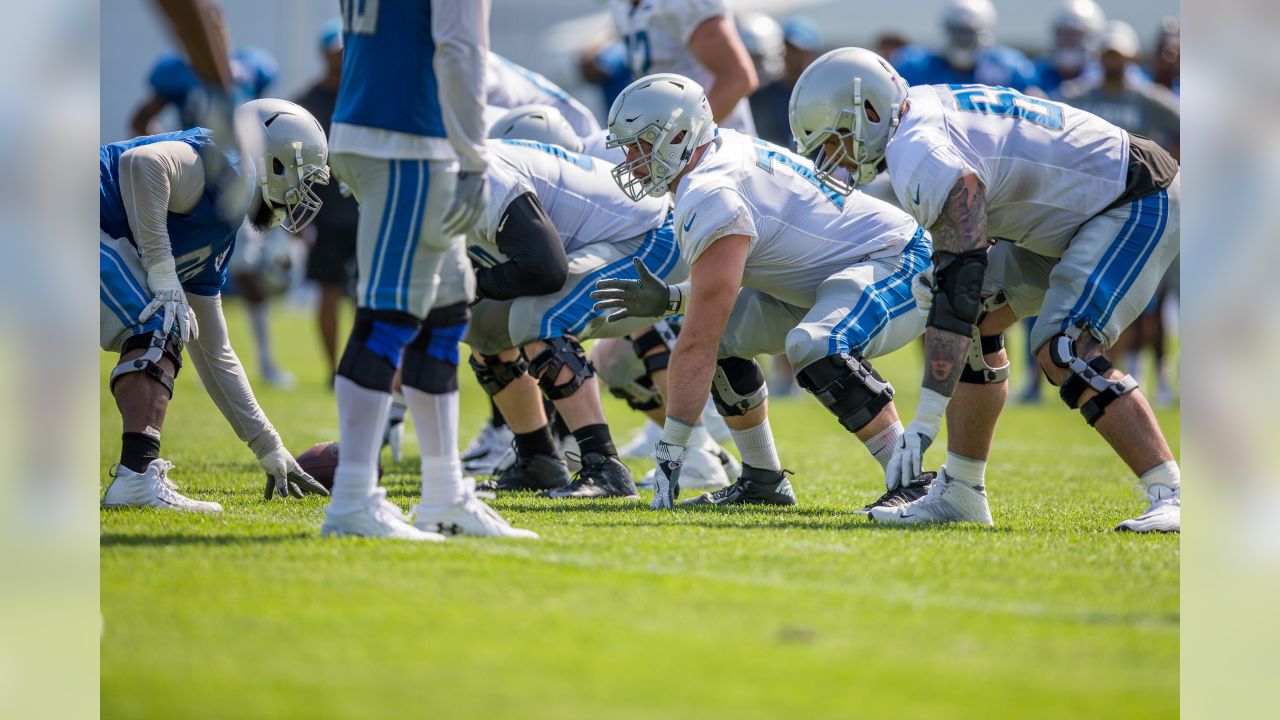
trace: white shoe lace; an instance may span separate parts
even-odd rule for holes
[[[482,501],[476,494],[474,480],[468,483],[464,477],[464,484],[463,497],[461,503],[464,510],[470,514],[480,519],[483,523],[496,525],[503,528],[509,528],[510,524],[494,509]]]
[[[168,477],[167,473],[175,467],[174,463],[161,459],[160,464],[159,472],[157,477],[161,495],[171,499],[174,496],[182,497],[178,491],[177,485]]]
[[[1143,514],[1144,516],[1161,507],[1180,507],[1180,488],[1173,488],[1169,494],[1159,497],[1153,494],[1150,489],[1140,484],[1136,484],[1132,489],[1136,496],[1148,502],[1149,506]]]

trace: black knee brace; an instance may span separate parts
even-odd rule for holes
[[[521,355],[511,362],[502,360],[498,355],[482,355],[484,364],[478,363],[474,357],[469,360],[470,365],[479,383],[489,396],[495,396],[511,383],[525,375],[528,369],[528,364],[525,358]]]
[[[631,345],[636,356],[642,360],[647,374],[667,369],[677,333],[675,327],[663,321],[658,321],[655,325],[635,339],[631,340]],[[649,351],[659,347],[663,348],[661,352],[646,356]]]
[[[1003,332],[995,335],[981,336],[978,343],[971,342],[968,361],[961,374],[958,382],[973,384],[997,384],[1007,381],[1010,371],[1009,362],[999,368],[993,368],[986,363],[984,355],[994,353],[1005,347]]]
[[[627,402],[628,406],[635,410],[642,411],[648,411],[657,409],[663,406],[663,399],[650,377],[643,376],[623,387],[608,387],[610,394]]]
[[[408,313],[362,308],[357,310],[352,330],[337,370],[338,374],[365,388],[383,392],[391,392],[395,371],[400,367],[403,349],[418,331],[419,320]]]
[[[470,313],[466,303],[457,303],[432,310],[422,322],[418,333],[405,349],[402,373],[402,384],[431,394],[443,394],[457,391],[457,367],[460,362],[459,344],[465,334]]]
[[[162,385],[172,398],[174,382],[178,373],[182,366],[182,345],[175,332],[165,336],[160,330],[154,332],[135,335],[124,341],[121,352],[122,355],[137,349],[147,348],[143,355],[129,360],[122,360],[112,371],[109,381],[109,387],[113,392],[115,383],[124,375],[137,372],[144,374]],[[168,358],[174,365],[174,371],[171,375],[158,361],[162,358]]]
[[[1060,367],[1068,369],[1070,373],[1060,388],[1060,397],[1069,408],[1079,408],[1089,425],[1093,426],[1105,412],[1106,407],[1120,397],[1136,389],[1139,383],[1128,374],[1117,380],[1105,378],[1105,374],[1115,366],[1103,356],[1099,355],[1087,361],[1076,356],[1074,336],[1064,333],[1056,336],[1050,340],[1049,350],[1052,361]],[[1080,399],[1085,390],[1090,388],[1096,391],[1096,395],[1081,406]]]
[[[835,415],[843,427],[852,432],[860,430],[873,420],[883,408],[890,404],[894,395],[893,389],[866,360],[855,355],[836,354],[825,357],[805,367],[797,373],[797,383],[817,398],[819,402]]]
[[[720,415],[725,417],[745,415],[748,411],[763,404],[769,396],[764,376],[758,364],[752,359],[729,357],[718,360],[712,382],[711,395],[714,403]]]
[[[549,347],[528,362],[529,373],[536,378],[545,397],[552,401],[570,397],[575,391],[596,374],[594,368],[588,359],[582,346],[575,340],[565,337],[558,337],[543,340]],[[572,377],[564,383],[557,384],[557,379],[563,367],[568,367],[572,372]]]
[[[986,248],[958,253],[938,251],[934,255],[934,300],[926,322],[929,326],[967,336],[972,335],[982,309],[981,294],[982,284],[988,261]]]

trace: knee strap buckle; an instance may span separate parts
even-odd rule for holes
[[[1073,332],[1056,335],[1050,342],[1050,357],[1055,364],[1071,371],[1059,390],[1061,400],[1073,410],[1078,407],[1089,425],[1093,426],[1105,412],[1107,406],[1127,393],[1137,389],[1139,383],[1129,374],[1113,381],[1104,375],[1115,366],[1101,354],[1087,361],[1075,356],[1075,339],[1079,336],[1080,328],[1072,328]],[[1080,407],[1080,398],[1087,389],[1095,390],[1096,395]]]
[[[558,337],[543,340],[549,347],[528,362],[528,372],[537,379],[545,397],[553,401],[566,398],[574,394],[584,383],[595,375],[594,367],[587,358],[584,350],[578,342],[566,337]],[[557,384],[557,379],[562,369],[567,366],[571,369],[572,377],[563,383]]]
[[[851,432],[857,432],[873,420],[881,410],[892,402],[894,391],[890,383],[884,380],[872,366],[863,359],[853,355],[838,354],[825,357],[805,367],[797,373],[797,382],[807,391],[814,395],[824,407],[837,417],[842,426]]]
[[[127,360],[122,360],[112,371],[109,378],[109,387],[113,392],[115,383],[123,376],[135,372],[142,373],[160,383],[172,398],[177,371],[181,369],[181,344],[172,336],[166,336],[159,329],[147,335],[137,335],[130,338],[125,342],[122,351],[127,352],[144,347],[148,349],[143,355]],[[163,357],[167,357],[175,364],[175,372],[171,375],[159,362]]]
[[[976,384],[996,384],[1007,381],[1010,374],[1010,364],[1007,359],[1001,367],[992,367],[985,360],[985,355],[997,352],[1005,346],[1003,333],[985,336],[978,336],[975,330],[975,339],[969,344],[968,361],[961,374],[959,381],[963,383]]]
[[[713,378],[711,390],[712,399],[720,415],[726,417],[741,416],[764,403],[769,395],[762,371],[754,360],[730,357],[718,360]]]
[[[667,369],[676,338],[676,332],[666,321],[660,321],[644,333],[631,341],[633,351],[637,357],[641,359],[648,374]],[[645,355],[655,348],[662,348],[662,351],[651,355]]]
[[[473,357],[469,359],[469,363],[479,383],[490,397],[495,396],[510,384],[526,374],[528,369],[528,363],[522,354],[513,361],[504,361],[496,355],[482,355],[483,365]]]

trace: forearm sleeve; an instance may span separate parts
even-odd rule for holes
[[[478,297],[499,300],[556,293],[562,288],[568,276],[568,263],[561,237],[533,193],[524,193],[511,202],[505,210],[495,239],[499,250],[510,259],[495,266],[476,270]]]
[[[188,212],[198,201],[204,189],[203,166],[195,150],[187,143],[167,141],[135,147],[122,154],[119,163],[119,182],[121,197],[131,229],[145,267],[151,268],[164,261],[173,259],[167,228],[168,212]]]
[[[208,297],[188,294],[188,301],[195,312],[200,331],[188,346],[188,354],[208,394],[241,440],[252,445],[258,445],[276,436],[275,430],[256,401],[242,365],[230,344],[219,296]]]
[[[488,31],[489,0],[472,0],[432,4],[432,32],[436,46],[433,64],[444,123],[449,141],[458,157],[462,171],[483,172],[487,166],[483,112],[485,96],[485,71],[489,44]]]

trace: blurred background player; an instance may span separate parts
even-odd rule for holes
[[[1051,25],[1051,51],[1036,61],[1037,85],[1046,95],[1054,95],[1062,83],[1079,78],[1088,70],[1090,75],[1097,76],[1097,41],[1106,26],[1106,17],[1101,7],[1093,0],[1065,0],[1054,13]]]
[[[1035,87],[1037,83],[1034,65],[1021,51],[996,43],[997,12],[990,0],[948,0],[942,15],[942,27],[946,39],[943,46],[935,50],[916,45],[903,48],[890,59],[909,85],[976,83],[1011,87],[1020,91]]]
[[[330,135],[333,169],[361,204],[357,236],[359,279],[356,318],[335,378],[341,450],[334,476],[333,496],[321,529],[321,535],[354,535],[422,541],[444,541],[443,532],[502,537],[537,537],[530,531],[515,529],[475,496],[474,483],[463,479],[457,447],[459,342],[466,328],[473,281],[459,234],[483,213],[487,159],[484,143],[485,60],[488,49],[488,3],[395,0],[367,3],[345,0],[341,5],[344,24],[342,77]],[[377,460],[386,428],[396,371],[414,417],[421,453],[422,495],[412,523],[378,485]]]
[[[602,128],[593,113],[583,104],[545,77],[491,51],[487,55],[485,104],[493,107],[507,109],[530,105],[542,105],[554,107],[568,123],[578,137],[590,136]]]
[[[807,18],[798,16],[784,19],[779,27],[783,39],[781,71],[771,76],[761,76],[760,88],[749,98],[758,136],[782,147],[793,148],[787,115],[787,107],[792,89],[800,74],[820,53],[822,44],[821,35],[815,23]],[[750,26],[758,29],[764,23],[755,19]],[[762,66],[757,63],[758,75]],[[743,33],[744,44],[748,37]]]
[[[781,77],[784,71],[785,59],[784,33],[781,25],[771,16],[759,12],[735,13],[735,28],[753,64],[757,80],[756,90],[748,97],[757,136],[768,138],[760,132],[760,109],[772,109],[763,102],[762,91]],[[786,103],[785,97],[783,102],[784,108]]]
[[[311,228],[311,241],[306,267],[306,278],[318,286],[316,317],[325,358],[330,391],[338,360],[339,311],[343,298],[353,298],[356,275],[356,238],[358,223],[358,205],[348,192],[344,195],[341,182],[334,182],[317,191],[324,203],[324,209],[317,217]],[[341,18],[335,18],[324,25],[319,40],[319,48],[323,63],[323,75],[302,93],[295,101],[307,109],[319,120],[328,134],[341,83],[343,48]]]
[[[581,78],[589,84],[599,88],[604,109],[610,107],[617,96],[633,79],[629,65],[626,46],[624,42],[615,38],[596,41],[578,54],[578,67]]]
[[[1162,20],[1157,37],[1151,61],[1151,75],[1152,81],[1170,90],[1177,96],[1180,92],[1180,23],[1176,17],[1167,17]]]
[[[246,219],[263,230],[278,224],[295,233],[311,221],[321,205],[310,187],[328,182],[326,139],[317,121],[301,108],[284,100],[262,99],[243,105],[237,112],[237,125],[254,137],[243,137],[246,148],[261,149],[248,157],[223,158],[258,180],[247,195],[239,184],[223,187],[205,177],[205,157],[222,152],[207,129],[198,128],[120,142],[100,148],[100,283],[101,347],[122,354],[109,382],[124,424],[120,460],[102,502],[103,507],[143,506],[201,512],[220,512],[220,504],[183,497],[167,474],[173,465],[159,456],[161,431],[185,347],[207,392],[242,441],[246,442],[268,475],[265,497],[326,491],[298,467],[256,401],[242,367],[229,341],[220,298],[238,226]],[[236,220],[224,220],[219,203],[222,193],[236,193],[241,210]]]

